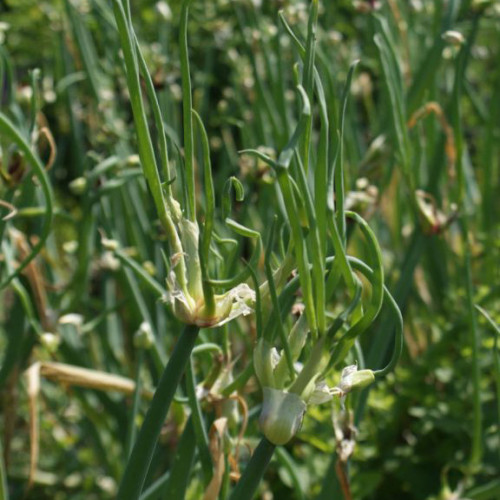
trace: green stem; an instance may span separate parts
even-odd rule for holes
[[[322,360],[325,343],[325,337],[322,337],[317,341],[312,350],[309,358],[299,375],[290,388],[289,392],[298,394],[300,396],[304,391],[310,382],[320,370],[319,369]]]
[[[253,497],[265,472],[275,450],[276,446],[263,437],[254,452],[238,483],[230,496],[230,500],[251,500]]]
[[[158,479],[150,486],[149,486],[145,492],[141,495],[140,500],[157,500],[160,496],[162,491],[166,486],[170,478],[170,471],[167,471]],[[193,451],[195,448],[193,446]]]
[[[158,215],[167,233],[172,253],[184,255],[181,243],[172,217],[168,210],[159,174],[154,150],[148,126],[145,107],[143,102],[139,76],[139,69],[137,63],[137,53],[138,49],[132,27],[128,20],[122,4],[119,0],[113,0],[114,12],[125,62],[127,83],[134,120],[139,149],[139,154],[144,175],[151,191]],[[175,270],[176,276],[182,289],[186,290],[184,258],[180,258]],[[142,69],[146,71],[147,67]]]
[[[292,458],[288,453],[284,447],[278,447],[276,450],[276,457],[279,463],[288,473],[292,482],[295,495],[296,495],[297,500],[305,500],[305,497],[303,489],[304,487],[301,483],[300,478],[298,474],[298,468],[296,464]]]
[[[0,500],[8,500],[9,496],[8,488],[7,483],[7,476],[3,456],[3,448],[0,440]]]
[[[196,119],[200,133],[203,154],[204,182],[206,206],[205,211],[205,221],[200,239],[200,250],[199,254],[203,285],[203,289],[205,304],[206,315],[210,316],[214,314],[215,310],[214,291],[212,286],[209,282],[209,273],[208,268],[210,248],[214,223],[215,201],[214,187],[210,157],[209,139],[201,118],[195,110],[191,111]]]
[[[135,39],[133,39],[123,6],[119,0],[113,0],[114,12],[125,62],[127,83],[130,96],[130,101],[133,113],[142,167],[154,200],[160,218],[169,235],[171,245],[175,239],[176,231],[170,216],[167,211],[165,201],[157,168],[157,164],[149,130],[142,95],[137,64]]]
[[[333,174],[335,198],[336,214],[336,220],[343,248],[346,248],[346,222],[344,210],[345,210],[345,195],[343,162],[344,158],[344,136],[345,118],[349,93],[353,74],[358,61],[355,61],[350,68],[343,92],[342,101],[342,106],[339,119],[340,125],[338,132],[338,149],[336,157],[334,167]]]
[[[243,371],[239,375],[236,379],[222,390],[222,396],[227,397],[234,391],[243,388],[248,381],[254,374],[254,368],[253,363],[249,363]]]
[[[401,312],[396,301],[384,284],[383,288],[384,294],[384,300],[386,300],[394,318],[395,332],[394,348],[392,356],[385,368],[374,370],[375,376],[379,378],[384,376],[393,370],[401,355],[403,344],[403,320]],[[354,257],[348,257],[353,268],[363,273],[366,278],[370,280],[376,272],[374,269],[372,269],[362,261]],[[384,336],[391,339],[393,335],[387,334]]]
[[[316,27],[318,16],[319,3],[318,0],[315,0],[311,3],[308,26],[308,31],[305,54],[302,85],[308,97],[310,102],[312,102],[313,92],[313,75],[315,51],[316,39]],[[301,154],[303,162],[303,166],[305,173],[309,172],[312,125],[312,115],[307,116],[307,123],[299,144]]]
[[[265,256],[265,271],[269,286],[269,290],[273,307],[278,314],[279,319],[281,316],[278,298],[270,262],[271,258],[272,249],[274,245],[274,241],[276,224],[276,216],[271,224],[270,234]],[[285,354],[290,376],[292,380],[295,378],[295,370],[289,344],[284,329],[283,323],[280,321],[277,322],[277,327]],[[271,329],[266,329],[263,334],[267,340],[272,342],[273,339],[266,335],[267,332],[271,333]]]
[[[162,490],[162,494],[154,498],[177,499],[181,499],[185,498],[186,490],[187,489],[196,451],[196,439],[193,422],[192,418],[189,418],[178,444],[177,450],[173,462],[168,480]]]
[[[140,348],[137,354],[137,358],[136,375],[135,380],[136,386],[133,398],[132,410],[131,412],[128,432],[127,441],[127,456],[130,456],[134,445],[137,433],[137,429],[136,422],[137,416],[139,409],[139,405],[141,397],[141,381],[140,377],[143,363],[144,359],[144,349]]]
[[[192,351],[199,331],[198,327],[193,325],[187,325],[180,337],[160,379],[154,396],[125,469],[117,497],[121,500],[135,500],[139,498],[152,458],[157,440],[174,395]]]
[[[472,372],[473,394],[473,432],[472,447],[470,461],[472,466],[476,466],[480,464],[483,452],[482,433],[482,416],[480,380],[481,376],[480,369],[480,351],[481,341],[474,310],[474,293],[472,276],[471,253],[467,215],[465,215],[461,222],[462,236],[465,246],[465,262],[464,262],[466,297],[467,318],[471,337],[472,355]]]
[[[493,361],[497,390],[497,413],[498,423],[497,425],[499,442],[500,440],[500,356],[498,346],[498,340],[500,336],[500,328],[492,319],[484,309],[476,305],[475,307],[486,319],[492,327],[496,333],[494,340],[493,352],[494,362]],[[500,459],[500,446],[498,449],[499,457]]]
[[[377,317],[382,305],[384,293],[383,283],[384,277],[381,251],[376,238],[373,232],[365,221],[357,213],[346,211],[345,215],[355,220],[360,227],[368,243],[370,259],[372,261],[373,271],[370,282],[372,287],[371,300],[366,312],[341,338],[332,354],[333,361],[333,365],[335,365],[343,360],[354,344],[355,339],[362,333],[368,329]]]
[[[304,243],[304,237],[297,215],[296,206],[292,191],[291,183],[286,170],[279,170],[277,173],[279,185],[287,208],[297,262],[301,284],[303,289],[303,298],[306,308],[306,312],[313,337],[317,334],[317,325],[316,312],[314,306],[311,276],[307,267],[308,263],[307,250]]]
[[[191,410],[191,418],[195,434],[199,456],[202,468],[205,485],[207,486],[212,478],[212,460],[209,448],[208,436],[206,430],[199,402],[196,393],[196,382],[194,372],[192,358],[186,367],[186,390],[188,397]]]
[[[187,40],[187,30],[189,7],[192,0],[184,0],[182,3],[180,27],[179,42],[183,99],[183,116],[184,138],[184,156],[186,172],[185,174],[187,190],[187,218],[192,221],[196,221],[194,163],[194,144],[192,114],[192,98],[191,81],[189,69],[189,60]]]

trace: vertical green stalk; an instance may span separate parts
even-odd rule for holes
[[[377,32],[374,39],[379,51],[381,68],[382,68],[385,82],[391,105],[391,115],[393,131],[402,172],[409,191],[412,195],[415,190],[415,184],[413,172],[411,171],[410,150],[410,144],[408,135],[406,103],[400,66],[394,50],[395,43],[391,40],[390,32],[387,21],[383,18],[379,16],[374,17]]]
[[[310,9],[305,55],[302,84],[310,102],[312,102],[313,92],[313,78],[314,62],[316,39],[316,28],[318,16],[319,0],[313,0],[311,4]],[[307,122],[300,143],[300,150],[304,169],[306,173],[309,171],[310,153],[312,125],[312,115],[308,115]]]
[[[191,410],[191,418],[195,434],[199,456],[201,462],[205,485],[208,485],[212,477],[212,460],[209,448],[208,437],[203,419],[203,417],[196,393],[196,383],[193,366],[192,358],[187,364],[186,373],[186,390],[188,397]]]
[[[4,462],[4,458],[3,447],[0,440],[0,500],[9,500],[9,495],[7,483],[7,476]]]
[[[251,500],[253,497],[266,470],[270,462],[276,446],[263,437],[254,452],[250,461],[244,471],[242,476],[237,484],[230,497],[230,500]]]
[[[494,372],[496,381],[497,401],[497,428],[498,430],[497,435],[500,442],[500,355],[498,345],[499,340],[500,336],[500,328],[493,320],[485,310],[480,307],[476,305],[476,309],[484,316],[493,329],[495,333],[494,340],[493,355],[494,359],[493,358]],[[498,448],[499,457],[500,459],[500,445]]]
[[[317,165],[314,177],[314,217],[318,231],[319,247],[322,253],[321,263],[326,252],[326,234],[329,230],[335,253],[338,257],[336,264],[340,269],[351,293],[355,292],[356,284],[349,264],[345,255],[344,247],[335,218],[334,193],[334,173],[337,172],[335,179],[335,186],[336,190],[335,197],[339,200],[337,208],[340,220],[345,222],[344,208],[343,164],[342,155],[337,149],[336,155],[332,162],[333,169],[329,168],[330,153],[334,149],[329,147],[330,128],[326,98],[320,76],[314,64],[312,68],[316,93],[318,100],[321,124],[321,129],[318,147]],[[347,104],[347,99],[355,67],[358,62],[354,62],[351,66],[347,78],[342,100],[342,109],[340,117],[340,143],[343,138],[344,120]],[[281,11],[279,17],[285,29],[298,51],[306,67],[306,50],[286,20]],[[336,273],[332,271],[324,295],[326,301],[330,295],[333,285],[332,281],[336,281]],[[338,168],[334,167],[338,160]],[[324,264],[322,264],[323,271],[321,277],[324,271]],[[317,296],[318,302],[321,294]]]
[[[131,28],[120,0],[113,0],[114,12],[119,34],[125,62],[127,82],[134,119],[142,167],[154,200],[159,217],[167,233],[173,252],[179,252],[182,256],[182,248],[171,216],[167,209],[150,134],[147,122],[146,115],[139,78],[139,73],[137,65],[135,36],[130,32]],[[182,258],[178,265],[179,269],[176,273],[180,284],[184,286],[184,264]]]
[[[305,48],[280,12],[282,23],[296,46],[304,65],[302,81],[302,85],[298,87],[303,103],[303,109],[301,118],[303,122],[299,145],[301,155],[297,157],[298,165],[297,171],[298,177],[297,181],[301,195],[304,199],[310,228],[310,232],[308,236],[309,247],[312,258],[313,274],[314,302],[317,320],[317,325],[320,336],[326,331],[325,296],[325,288],[324,277],[325,269],[324,258],[326,251],[326,216],[328,177],[328,120],[325,100],[321,80],[315,66],[316,29],[318,17],[319,2],[314,0],[311,5],[309,17],[307,42]],[[314,201],[310,191],[307,176],[309,169],[312,120],[311,104],[313,100],[315,83],[318,98],[320,111],[321,129],[314,175]]]
[[[140,71],[144,79],[149,100],[152,109],[158,136],[159,153],[161,163],[163,167],[165,179],[163,186],[167,196],[167,200],[170,202],[172,197],[171,186],[172,175],[170,169],[164,123],[162,118],[161,111],[155,91],[152,79],[147,67],[146,62],[140,49],[138,40],[136,36],[134,36],[136,50]]]
[[[201,138],[203,156],[204,178],[204,188],[206,204],[205,213],[205,220],[203,230],[200,235],[200,250],[199,254],[203,285],[203,289],[205,304],[205,309],[208,316],[212,315],[215,309],[214,292],[209,280],[209,272],[208,267],[210,248],[214,223],[215,203],[215,197],[210,156],[209,141],[208,136],[200,116],[195,110],[191,110],[197,122]]]
[[[299,469],[294,461],[285,448],[281,447],[276,447],[276,457],[281,466],[285,468],[289,475],[291,479],[293,485],[293,489],[297,500],[305,500],[305,495],[303,490],[303,486],[297,473]]]
[[[287,145],[280,154],[276,162],[264,154],[256,150],[244,150],[240,152],[254,155],[260,158],[276,170],[277,179],[284,201],[292,234],[293,247],[297,260],[297,265],[299,272],[299,277],[302,288],[306,314],[313,338],[318,336],[318,324],[313,291],[313,283],[311,277],[307,247],[305,243],[305,237],[301,227],[297,204],[297,197],[304,204],[302,197],[304,195],[309,220],[316,232],[313,206],[305,180],[304,172],[299,165],[299,177],[303,191],[294,190],[293,181],[290,176],[290,164],[296,153],[296,147],[304,131],[311,112],[309,100],[303,88],[299,84],[297,88],[302,101],[302,109],[299,121]],[[313,270],[317,278],[323,263],[316,258],[313,262]],[[314,252],[319,251],[319,242],[315,241]],[[321,311],[324,312],[324,301],[321,305]]]
[[[306,237],[307,243],[312,262],[312,271],[315,309],[316,313],[318,330],[320,335],[324,333],[326,329],[325,298],[324,272],[325,268],[324,261],[324,254],[321,243],[320,234],[315,207],[307,180],[305,170],[299,156],[297,156],[298,170],[297,168],[298,180],[297,184],[299,197],[304,200],[305,209],[309,226],[309,233]]]
[[[348,98],[355,68],[359,61],[355,61],[350,67],[343,93],[341,102],[342,106],[339,119],[340,126],[339,130],[338,151],[336,159],[337,164],[334,168],[334,183],[336,210],[336,218],[338,230],[344,247],[346,246],[346,223],[344,211],[345,209],[345,199],[344,176],[343,159],[344,155],[343,150],[345,120]]]
[[[473,434],[471,455],[470,460],[473,467],[481,462],[483,444],[482,443],[482,415],[481,398],[480,375],[480,337],[474,312],[474,303],[471,258],[471,252],[469,240],[469,232],[467,218],[465,214],[460,225],[465,248],[465,282],[466,292],[467,318],[471,337],[472,351],[472,369],[473,395]]]
[[[136,418],[138,413],[141,396],[141,384],[140,378],[144,357],[144,349],[139,347],[137,354],[136,372],[135,381],[136,386],[133,397],[132,410],[131,410],[129,426],[127,440],[127,456],[130,456],[136,439],[136,427]]]
[[[300,280],[303,290],[306,313],[313,338],[317,335],[318,325],[311,279],[308,266],[309,262],[307,254],[307,248],[304,242],[304,237],[297,214],[297,207],[289,174],[289,167],[295,152],[296,145],[304,133],[311,115],[310,102],[303,88],[299,85],[297,89],[302,101],[302,107],[300,119],[294,132],[287,145],[281,153],[275,166],[279,185],[285,202],[293,239],[294,247],[298,263]],[[309,220],[313,222],[311,202],[308,190],[305,184],[304,173],[299,164],[299,178],[303,183],[303,190],[302,194],[309,208]],[[317,271],[319,263],[315,258],[316,266],[312,267]]]
[[[187,325],[181,335],[160,379],[152,401],[125,469],[117,496],[121,500],[135,500],[139,498],[150,465],[157,440],[177,387],[184,371],[197,338],[199,330],[197,326]]]
[[[280,308],[275,284],[270,262],[272,250],[274,243],[276,224],[276,216],[272,223],[265,256],[265,270],[269,286],[269,290],[273,307],[278,315],[278,318],[281,318]],[[295,371],[293,363],[293,360],[289,344],[288,339],[285,333],[282,321],[278,319],[277,324],[278,331],[285,355],[290,376],[292,380],[295,378]],[[270,329],[266,329],[265,333],[273,331]],[[269,341],[272,341],[272,339],[264,337]]]
[[[318,145],[318,151],[316,168],[314,176],[314,196],[315,210],[322,261],[324,261],[324,257],[326,253],[327,217],[328,210],[327,209],[328,178],[329,138],[329,125],[327,105],[322,83],[316,71],[315,74],[315,86],[318,99],[321,127]]]
[[[305,246],[301,227],[297,214],[296,206],[287,169],[278,170],[278,180],[283,197],[289,213],[289,222],[291,227],[294,244],[294,249],[297,257],[300,281],[302,285],[303,289],[304,300],[306,308],[306,313],[313,336],[317,335],[317,323],[313,300],[312,283],[308,265],[307,250]]]
[[[350,349],[353,345],[356,338],[362,333],[367,330],[376,318],[382,305],[384,292],[383,285],[384,277],[381,251],[376,238],[374,234],[366,222],[356,212],[346,212],[346,215],[355,220],[361,229],[367,242],[369,256],[374,270],[371,277],[371,284],[372,288],[371,295],[371,301],[364,314],[340,339],[335,348],[332,354],[332,360],[333,364],[340,362],[344,359]]]
[[[179,42],[183,100],[183,121],[184,143],[185,176],[187,191],[187,218],[193,222],[196,218],[194,159],[194,144],[192,114],[192,96],[187,37],[187,31],[189,7],[193,0],[183,0],[181,11]]]
[[[170,472],[168,479],[162,490],[161,498],[168,499],[184,499],[188,485],[191,472],[193,466],[196,448],[196,437],[192,418],[189,418],[179,441],[177,449]]]
[[[474,307],[474,291],[472,275],[471,252],[469,221],[472,215],[467,198],[467,191],[464,158],[464,148],[460,100],[462,93],[462,86],[465,79],[465,70],[470,52],[471,46],[478,29],[479,16],[475,16],[468,43],[463,46],[457,58],[455,72],[455,79],[453,91],[453,126],[454,130],[457,164],[458,201],[463,213],[459,222],[464,248],[464,261],[467,321],[471,337],[472,357],[473,409],[473,432],[470,462],[472,468],[480,464],[483,452],[482,437],[482,417],[480,375],[480,339]]]

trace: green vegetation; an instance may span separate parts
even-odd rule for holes
[[[210,0],[149,1],[111,0],[1,0],[0,9],[0,499],[231,499],[484,500],[500,498],[500,170],[500,7],[489,0],[388,1]]]

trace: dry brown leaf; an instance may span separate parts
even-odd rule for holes
[[[39,130],[35,138],[35,142],[38,142],[41,137],[45,139],[49,147],[49,157],[46,162],[45,166],[45,170],[50,170],[54,163],[56,158],[56,152],[57,150],[55,141],[53,136],[50,130],[47,126],[42,126]]]
[[[210,428],[209,437],[209,445],[214,465],[214,474],[211,481],[206,490],[204,495],[203,500],[217,500],[221,488],[225,470],[225,460],[224,453],[225,435],[227,428],[228,420],[226,417],[222,417],[215,420]]]
[[[117,391],[129,395],[134,393],[136,384],[133,380],[120,376],[108,373],[67,364],[55,362],[42,362],[40,365],[40,374],[45,378],[67,385],[72,385],[101,390]],[[153,396],[151,391],[144,390],[142,395],[149,398]]]
[[[32,487],[36,472],[39,454],[39,430],[38,407],[38,399],[40,392],[40,381],[41,377],[66,385],[70,385],[108,391],[115,391],[130,395],[135,392],[135,382],[127,378],[104,372],[56,362],[36,362],[27,369],[25,373],[27,381],[27,392],[29,405],[30,462],[28,488]],[[150,399],[153,395],[152,391],[143,390],[142,395]]]
[[[33,484],[37,467],[39,454],[39,430],[38,407],[38,397],[40,390],[40,364],[38,361],[28,368],[25,373],[27,380],[27,391],[29,403],[29,423],[30,445],[30,462],[28,482],[28,489],[30,489]]]

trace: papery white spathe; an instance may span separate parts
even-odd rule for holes
[[[176,317],[185,323],[195,325],[203,328],[218,327],[242,315],[247,315],[253,312],[252,305],[255,301],[255,292],[245,283],[240,284],[223,294],[214,295],[215,308],[211,311],[207,311],[203,290],[199,252],[199,229],[197,223],[181,218],[178,223],[183,251],[183,255],[173,256],[171,260],[173,267],[167,279],[167,290],[166,301],[170,304]],[[185,271],[180,270],[177,266],[182,260],[185,264]],[[181,281],[185,283],[183,287]]]
[[[259,419],[259,424],[262,432],[270,442],[276,445],[284,445],[293,438],[300,428],[307,406],[305,402],[301,399],[299,395],[282,390],[275,389],[268,387],[263,387],[263,399],[262,410]]]
[[[207,314],[203,296],[196,299],[190,296],[190,294],[175,286],[171,287],[166,297],[167,301],[172,307],[176,317],[187,324],[192,324],[204,328],[221,326],[241,315],[245,316],[253,312],[251,305],[255,302],[255,292],[247,284],[241,283],[224,294],[214,295],[215,309],[211,315]],[[175,281],[175,274],[172,272],[169,277],[169,281]]]

